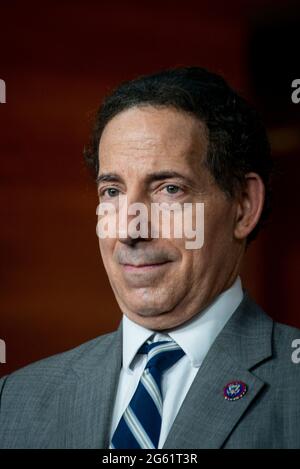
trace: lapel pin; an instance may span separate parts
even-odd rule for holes
[[[240,399],[246,394],[247,390],[247,386],[244,382],[240,381],[234,381],[229,383],[225,386],[223,391],[224,397],[226,400],[233,401]]]

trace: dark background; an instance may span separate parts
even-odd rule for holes
[[[300,317],[298,305],[299,271],[299,161],[300,139],[299,124],[300,106],[291,102],[291,81],[300,77],[299,56],[299,10],[295,4],[287,1],[230,0],[226,2],[196,1],[104,1],[60,1],[26,2],[2,1],[0,5],[0,78],[6,81],[8,103],[0,105],[1,208],[1,250],[0,337],[6,341],[7,364],[0,364],[0,376],[32,361],[67,349],[116,327],[121,316],[102,266],[95,229],[97,200],[95,187],[83,164],[82,149],[88,138],[93,114],[105,93],[122,80],[170,66],[199,65],[220,73],[261,111],[271,139],[277,171],[274,181],[274,210],[268,226],[247,252],[242,277],[244,285],[271,316],[282,322],[300,327]]]

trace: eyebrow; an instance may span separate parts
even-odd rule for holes
[[[191,178],[189,178],[175,171],[158,171],[150,174],[146,176],[146,182],[149,183],[166,179],[175,178],[179,179],[184,180],[190,183],[192,182]],[[123,178],[118,175],[119,174],[113,173],[101,173],[97,178],[95,183],[99,184],[102,182],[123,182]]]
[[[121,177],[115,173],[103,173],[99,175],[98,175],[96,179],[96,183],[97,185],[102,182],[119,182],[124,180]]]

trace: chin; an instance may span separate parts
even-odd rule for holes
[[[168,331],[168,330],[178,326],[185,322],[184,318],[177,318],[162,312],[159,315],[157,312],[154,314],[143,314],[139,313],[132,313],[128,315],[129,319],[142,326],[149,329],[156,331]]]
[[[148,317],[153,317],[160,316],[166,312],[174,308],[174,298],[171,299],[169,294],[164,291],[160,291],[157,289],[147,289],[143,288],[136,291],[126,297],[124,296],[121,302],[125,305],[127,310],[132,312],[135,316]]]
[[[135,304],[135,309],[134,313],[133,313],[135,317],[139,317],[148,318],[148,317],[152,318],[160,316],[166,313],[165,312],[163,309],[163,307],[151,306],[152,305],[147,306],[143,306],[137,310]]]

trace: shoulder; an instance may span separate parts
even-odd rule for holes
[[[271,356],[257,365],[253,371],[257,376],[261,378],[270,386],[276,394],[279,403],[284,400],[286,402],[291,401],[295,405],[295,393],[297,393],[300,385],[300,330],[294,327],[275,321],[273,322],[271,341]]]
[[[95,338],[76,347],[67,351],[40,360],[26,366],[0,379],[0,412],[4,398],[8,406],[10,401],[13,404],[20,394],[24,400],[24,396],[30,396],[31,401],[37,397],[42,395],[46,399],[52,395],[53,391],[68,380],[73,372],[73,365],[79,361],[83,363],[89,363],[96,359],[101,363],[101,359],[107,352],[107,350],[118,332],[116,331]]]
[[[296,339],[300,339],[300,329],[297,328],[283,323],[274,321],[274,340],[280,344],[293,341]]]
[[[272,357],[276,360],[282,360],[292,362],[291,356],[297,347],[300,350],[300,329],[274,320],[272,316],[272,312],[267,312],[245,291],[243,302],[241,303],[240,316],[236,322],[241,333],[245,335],[245,330],[247,329],[248,336],[256,342],[259,339],[261,347],[267,344],[270,339],[271,353]],[[300,357],[300,351],[299,352],[299,359]]]
[[[273,332],[273,354],[275,359],[277,359],[279,366],[282,364],[282,372],[291,372],[298,375],[300,380],[300,329],[278,322],[274,321]]]

